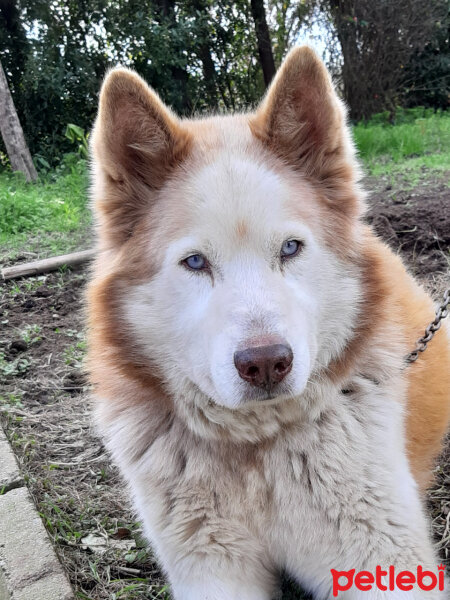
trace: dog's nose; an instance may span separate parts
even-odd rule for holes
[[[293,358],[293,352],[289,345],[285,344],[274,344],[263,346],[256,346],[237,351],[234,355],[234,363],[241,378],[255,386],[267,389],[271,389],[276,384],[282,381],[292,368]]]

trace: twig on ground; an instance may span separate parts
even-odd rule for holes
[[[13,266],[2,269],[2,276],[4,280],[8,280],[20,277],[31,276],[55,270],[65,265],[70,266],[74,266],[91,260],[95,255],[95,249],[90,249],[69,254],[49,258]]]

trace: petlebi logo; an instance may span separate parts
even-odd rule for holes
[[[333,597],[338,597],[339,592],[347,591],[353,587],[361,591],[369,591],[373,589],[378,589],[382,591],[392,591],[396,590],[405,591],[417,590],[430,591],[437,589],[443,592],[445,583],[445,566],[441,564],[437,566],[437,572],[425,570],[419,565],[415,572],[405,570],[397,572],[394,566],[390,566],[384,571],[381,566],[376,566],[375,573],[368,571],[362,571],[358,572],[354,569],[347,571],[338,571],[331,568],[331,573],[333,580]]]

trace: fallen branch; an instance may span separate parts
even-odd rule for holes
[[[2,276],[4,280],[14,279],[15,278],[35,275],[52,271],[57,269],[65,265],[72,266],[87,262],[95,256],[95,249],[90,249],[65,255],[58,256],[22,264],[2,269]]]

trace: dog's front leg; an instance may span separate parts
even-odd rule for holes
[[[270,600],[273,598],[272,591],[260,583],[246,581],[239,575],[230,571],[228,574],[223,573],[220,578],[215,574],[205,571],[201,575],[199,574],[181,579],[175,578],[171,586],[174,600]]]
[[[186,535],[187,522],[179,522],[174,526],[165,530],[164,539],[160,539],[159,549],[161,558],[170,582],[174,600],[271,600],[279,584],[275,569],[268,554],[260,543],[242,524],[231,521],[223,522],[217,520],[213,523],[206,520],[196,532],[189,525],[189,539]]]
[[[205,551],[198,555],[194,553],[178,562],[168,569],[174,600],[272,600],[276,587],[276,577],[263,564],[251,557],[232,558],[233,549],[220,549],[227,554],[207,556],[208,547]]]
[[[393,543],[389,540],[376,539],[376,534],[367,540],[367,547],[373,546],[373,550],[361,561],[353,558],[354,569],[340,572],[331,569],[332,579],[332,592],[326,596],[327,600],[337,598],[341,600],[414,600],[443,600],[448,597],[448,582],[444,581],[443,567],[438,569],[438,561],[434,559],[431,545],[425,538],[413,537],[417,532],[411,531],[409,540],[404,530],[399,536],[398,542],[392,537]]]

